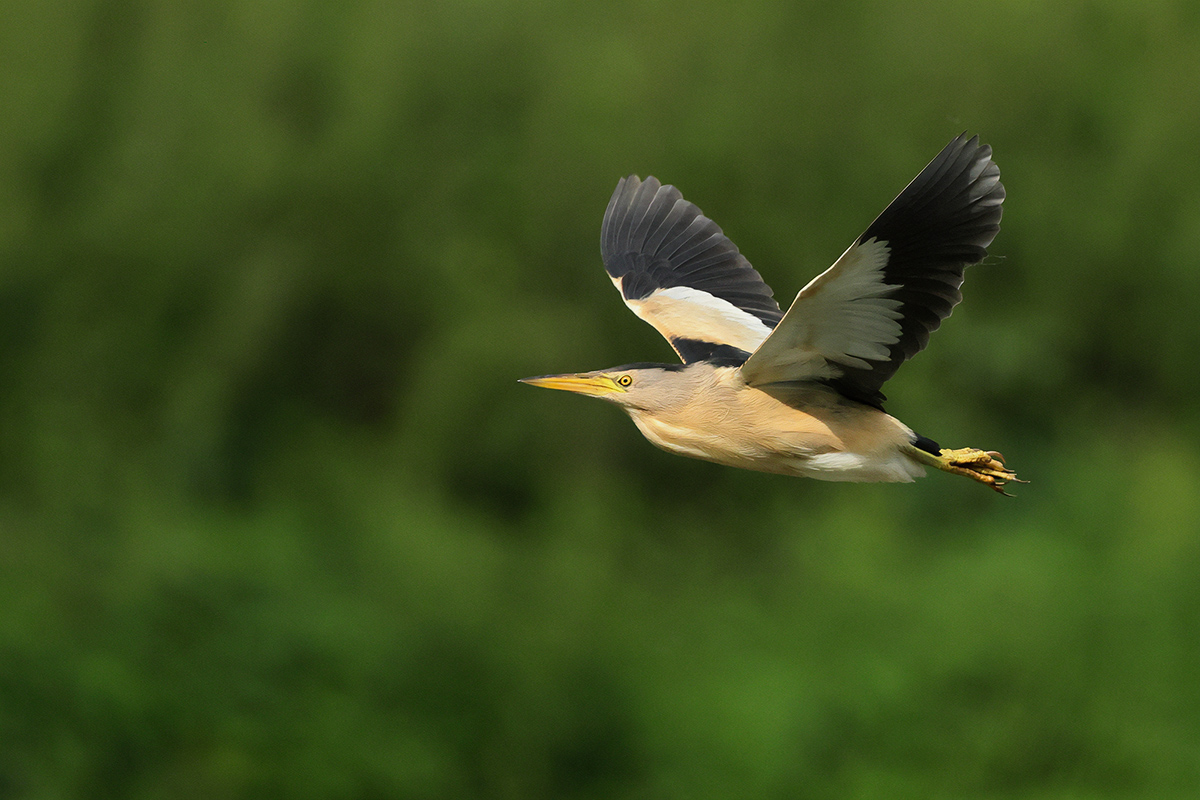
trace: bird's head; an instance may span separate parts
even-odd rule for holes
[[[628,409],[654,410],[684,400],[686,393],[685,364],[631,364],[613,368],[582,373],[573,373],[526,378],[519,382],[540,387],[568,391],[607,400]]]

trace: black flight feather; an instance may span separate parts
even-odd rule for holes
[[[888,298],[900,301],[901,333],[899,340],[890,346],[887,360],[870,360],[870,369],[840,365],[843,375],[827,381],[845,396],[879,407],[885,398],[879,389],[903,363],[925,347],[931,335],[962,298],[960,290],[965,267],[980,262],[998,232],[1005,192],[997,165],[991,161],[991,148],[964,133],[952,141],[897,197],[857,240],[859,244],[874,239],[886,242],[890,252],[883,273],[884,283],[898,287]]]
[[[620,180],[606,210],[601,231],[601,252],[606,271],[613,279],[622,278],[622,292],[626,300],[642,300],[661,289],[683,286],[705,292],[728,302],[759,319],[768,327],[774,327],[783,316],[771,290],[715,222],[704,216],[698,207],[684,199],[675,187],[662,184],[652,176],[643,181],[632,175]]]

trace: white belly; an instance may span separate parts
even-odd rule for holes
[[[796,474],[829,481],[896,482],[910,482],[925,475],[925,468],[899,451],[893,451],[889,456],[877,454],[870,456],[849,452],[819,454],[808,459]]]
[[[700,428],[676,424],[665,418],[646,416],[630,411],[634,422],[648,440],[668,452],[741,468],[832,481],[881,482],[910,482],[925,474],[925,469],[902,452],[900,448],[911,434],[906,427],[886,415],[881,415],[895,425],[883,427],[889,435],[867,439],[864,443],[872,445],[858,450],[846,447],[846,443],[823,427],[788,431],[750,429],[733,419],[710,419]]]

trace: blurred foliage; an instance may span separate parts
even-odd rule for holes
[[[1200,432],[1197,305],[1200,300],[1200,6],[1184,0],[973,4],[950,2],[557,3],[535,0],[169,3],[156,0],[2,3],[0,94],[0,796],[15,798],[733,798],[1193,798],[1200,781]],[[671,358],[666,344],[622,307],[598,264],[598,221],[617,178],[635,171],[674,183],[719,222],[786,301],[844,248],[942,145],[965,128],[993,145],[1010,194],[993,260],[968,272],[967,302],[889,386],[891,412],[943,443],[999,448],[1031,483],[1012,501],[944,475],[909,486],[825,484],[729,470],[658,453],[612,408],[515,384],[517,376]]]

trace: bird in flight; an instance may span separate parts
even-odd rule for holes
[[[925,466],[968,477],[1003,493],[1008,482],[1020,482],[999,453],[971,448],[946,449],[884,412],[882,386],[906,360],[917,354],[959,301],[965,267],[980,262],[998,232],[1005,192],[990,147],[963,133],[948,144],[826,271],[807,283],[784,314],[763,279],[720,228],[672,186],[630,175],[619,182],[602,219],[601,251],[605,269],[628,307],[665,337],[681,359],[681,364],[634,363],[597,371],[526,378],[523,383],[601,398],[622,407],[649,441],[669,452],[748,469],[834,481],[908,482],[925,474]]]

